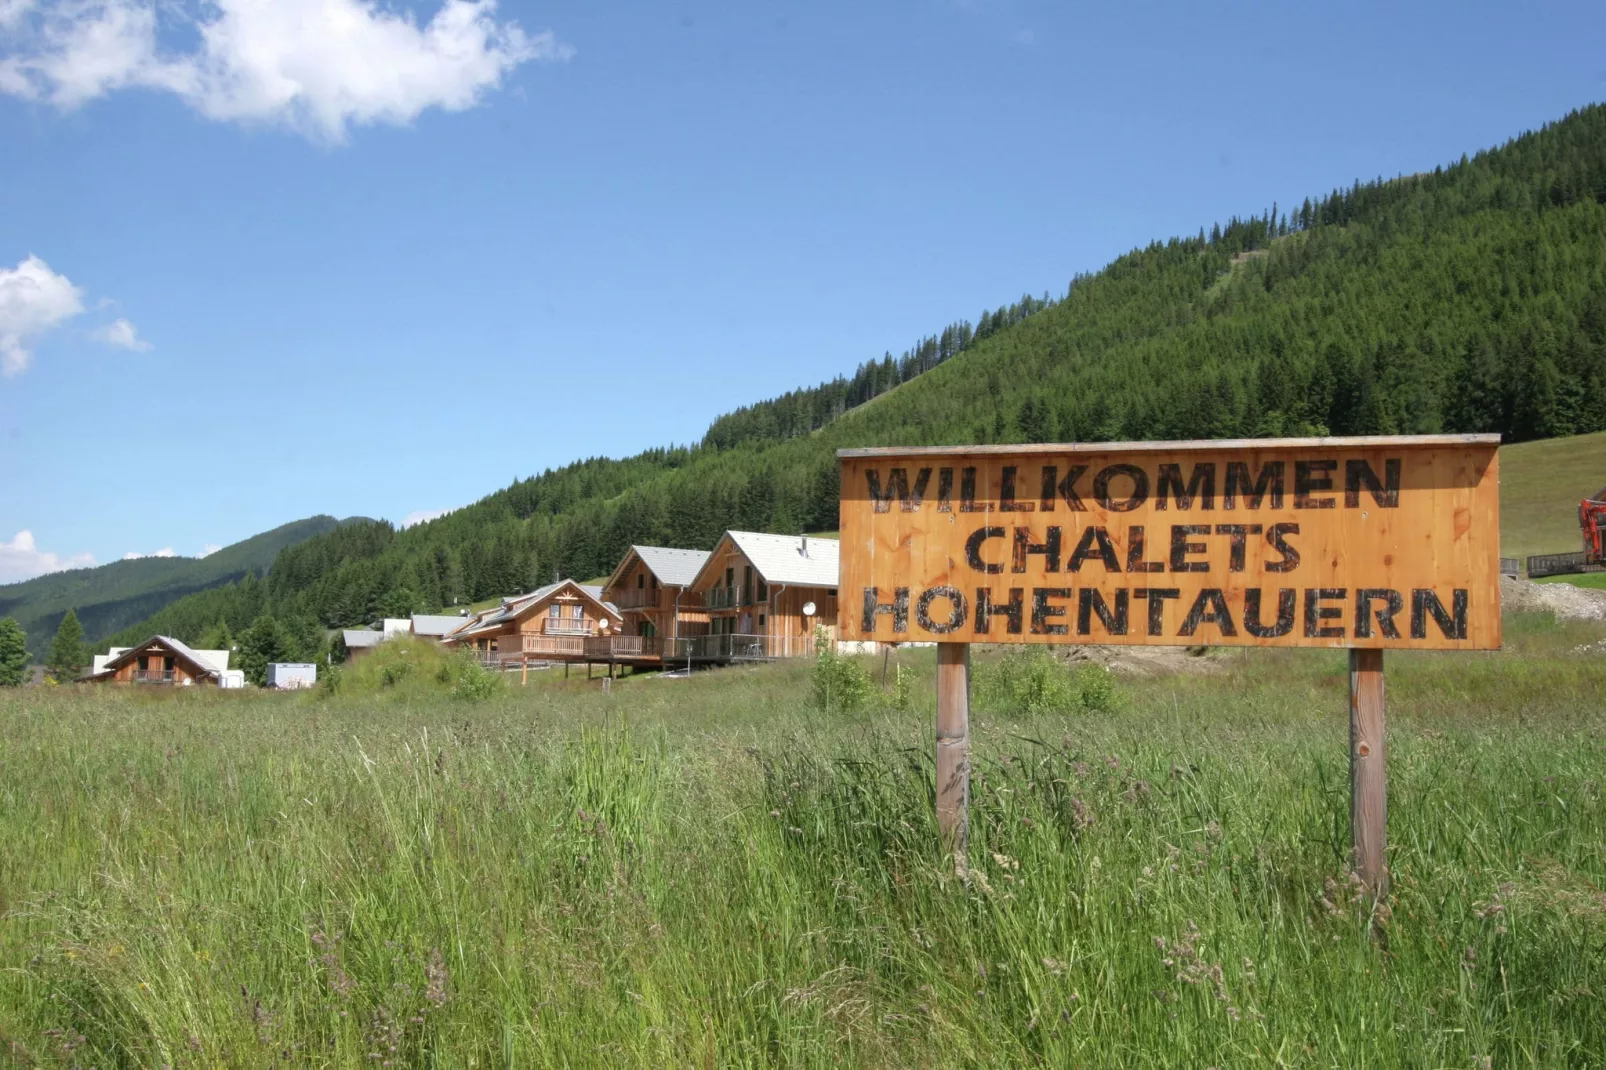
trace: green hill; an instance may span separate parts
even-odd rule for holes
[[[222,621],[237,632],[261,614],[297,620],[303,634],[388,613],[470,602],[528,587],[549,577],[605,575],[632,541],[709,548],[726,527],[780,531],[836,529],[838,446],[1492,431],[1516,442],[1606,431],[1606,107],[1592,106],[1494,149],[1413,176],[1354,184],[1283,210],[1277,206],[1128,253],[1095,274],[1078,276],[1060,297],[1027,298],[922,340],[905,354],[866,361],[853,375],[755,404],[717,419],[701,442],[617,459],[588,459],[526,479],[439,520],[398,532],[384,523],[351,525],[283,551],[265,582],[210,591],[165,608],[151,623],[185,638]]]
[[[41,657],[66,610],[75,609],[91,643],[147,618],[165,606],[194,593],[237,581],[248,573],[264,574],[282,549],[333,530],[340,523],[330,516],[316,516],[287,524],[219,550],[203,558],[175,557],[149,557],[115,562],[103,566],[52,573],[22,582],[0,586],[0,617],[15,617],[27,633],[30,656]]]
[[[1518,444],[1501,449],[1501,554],[1523,558],[1535,554],[1575,552],[1580,549],[1579,502],[1606,485],[1606,432]]]

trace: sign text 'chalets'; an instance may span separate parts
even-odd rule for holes
[[[1486,648],[1499,645],[1498,487],[1494,446],[1435,441],[1371,445],[1377,440],[1225,450],[1210,444],[1154,450],[954,453],[843,451],[841,634],[848,639]]]

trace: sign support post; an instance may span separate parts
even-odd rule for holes
[[[1351,814],[1353,866],[1373,902],[1386,902],[1389,888],[1386,854],[1387,785],[1386,778],[1384,651],[1380,649],[1350,649],[1349,656]]]
[[[939,643],[937,647],[938,661],[938,697],[936,721],[936,813],[941,843],[945,851],[951,851],[961,876],[967,872],[970,748],[969,707],[970,643]]]

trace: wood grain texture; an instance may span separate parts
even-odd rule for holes
[[[938,648],[938,696],[936,734],[936,813],[941,841],[960,861],[961,871],[968,846],[968,819],[970,751],[969,700],[970,661],[968,643],[939,643]]]
[[[1353,868],[1371,894],[1379,900],[1387,899],[1389,882],[1386,858],[1387,797],[1386,764],[1384,652],[1376,649],[1350,651],[1350,753]]]
[[[959,450],[842,451],[840,637],[845,640],[1305,646],[1338,648],[1493,649],[1500,645],[1498,452],[1496,436],[1435,437],[970,448]]]

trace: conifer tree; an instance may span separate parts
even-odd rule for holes
[[[25,678],[27,663],[26,635],[15,619],[7,617],[0,620],[0,686],[13,687],[21,685]]]
[[[69,609],[61,621],[46,658],[46,666],[53,678],[62,683],[76,679],[83,668],[90,660],[85,646],[83,630],[74,610]]]

